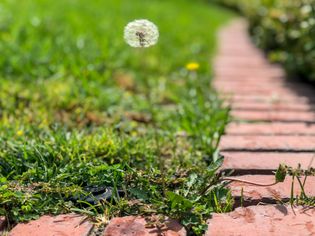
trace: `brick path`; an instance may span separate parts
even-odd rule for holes
[[[301,164],[301,168],[315,167],[315,89],[308,85],[296,82],[288,82],[285,78],[285,74],[281,67],[268,63],[261,51],[254,47],[247,33],[247,26],[244,21],[238,20],[224,28],[219,36],[220,47],[215,64],[215,86],[231,106],[232,110],[233,121],[228,127],[220,143],[220,150],[225,159],[221,169],[221,173],[233,171],[232,175],[237,178],[248,181],[267,184],[275,182],[274,172],[280,164],[284,163],[294,168]],[[261,187],[239,182],[233,182],[229,184],[237,208],[233,212],[226,214],[215,214],[208,223],[209,227],[206,236],[215,235],[315,235],[315,210],[295,207],[293,212],[290,206],[272,205],[280,202],[288,202],[291,194],[292,178],[288,178],[282,183],[268,187]],[[315,177],[308,177],[305,187],[305,191],[308,196],[315,196]],[[300,195],[301,191],[296,180],[294,191],[294,196]],[[238,207],[242,202],[245,207]]]
[[[315,90],[305,85],[286,81],[284,71],[278,66],[269,64],[261,52],[252,45],[246,31],[246,23],[242,21],[236,21],[222,30],[219,40],[220,44],[218,56],[215,65],[215,86],[232,106],[232,113],[234,120],[227,128],[226,134],[220,142],[221,153],[224,157],[224,163],[220,170],[222,173],[233,171],[233,175],[244,180],[261,183],[271,183],[275,181],[273,173],[282,162],[294,167],[301,163],[301,168],[315,167],[313,160],[315,145]],[[233,182],[229,184],[237,208],[232,212],[225,214],[214,214],[208,222],[208,229],[206,236],[256,235],[260,236],[271,235],[315,235],[315,209],[311,209],[274,204],[280,201],[287,202],[290,197],[291,180],[287,178],[283,183],[268,187],[259,187],[239,182]],[[9,236],[81,236],[96,235],[93,231],[93,225],[83,217],[74,214],[53,217],[44,216],[27,224],[19,224],[10,232]],[[109,225],[98,235],[107,236],[186,236],[186,230],[175,221],[168,220],[163,228],[146,228],[146,219],[139,217],[130,216],[112,219]],[[304,188],[307,195],[315,196],[315,177],[309,177]],[[294,196],[300,194],[301,190],[295,182]],[[4,219],[0,217],[0,234]],[[244,207],[239,207],[242,201]]]

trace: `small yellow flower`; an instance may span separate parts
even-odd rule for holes
[[[196,62],[191,62],[187,64],[186,65],[186,69],[189,71],[195,71],[199,69],[200,68],[200,64]]]
[[[18,130],[16,134],[18,135],[16,136],[22,136],[24,134],[23,130]]]

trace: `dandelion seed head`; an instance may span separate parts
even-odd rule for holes
[[[147,20],[143,19],[139,20],[136,20],[129,23],[127,25],[124,30],[124,38],[127,44],[128,44],[132,47],[149,47],[154,45],[158,42],[159,34],[158,27],[153,23]]]

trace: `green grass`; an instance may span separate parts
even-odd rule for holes
[[[228,211],[232,205],[227,189],[217,183],[216,170],[220,163],[216,150],[219,139],[229,118],[227,109],[223,107],[211,85],[211,69],[209,62],[215,50],[215,35],[218,28],[232,17],[230,13],[216,6],[199,1],[177,0],[95,0],[91,1],[79,0],[56,1],[52,0],[3,0],[0,5],[0,215],[6,215],[11,223],[30,220],[47,213],[57,214],[63,212],[82,212],[96,219],[135,214],[151,215],[162,214],[180,220],[191,233],[200,234],[205,230],[205,221],[212,212]],[[123,28],[130,20],[146,18],[158,24],[161,37],[158,45],[143,52],[129,47],[123,40]],[[88,203],[87,196],[91,197],[90,188],[111,187],[113,194],[111,200]],[[189,73],[184,66],[191,61],[197,61],[202,67],[195,73]],[[203,195],[199,195],[211,181],[214,186]]]

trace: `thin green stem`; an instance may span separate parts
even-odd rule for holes
[[[279,183],[276,181],[272,183],[266,184],[253,182],[249,181],[236,178],[224,177],[226,178],[223,178],[219,179],[220,182],[225,181],[231,181],[240,182],[252,185],[263,187],[268,187],[273,186]],[[212,185],[212,183],[208,185],[200,194],[200,195],[204,195]]]
[[[147,100],[149,103],[149,111],[151,115],[151,119],[153,128],[155,145],[155,152],[158,159],[159,168],[161,176],[162,182],[162,187],[163,195],[165,198],[166,194],[166,190],[165,171],[165,165],[164,160],[161,155],[161,147],[159,137],[157,122],[158,121],[155,110],[155,103],[151,96],[151,92],[152,90],[148,79],[144,79],[146,88],[146,92],[145,92]]]
[[[157,121],[156,115],[154,107],[154,103],[149,93],[148,99],[148,100],[150,104],[150,111],[152,118],[152,123],[153,127],[155,144],[156,150],[156,154],[158,159],[160,172],[162,181],[162,186],[163,194],[164,198],[166,195],[166,191],[165,174],[165,165],[164,160],[161,155],[161,147],[160,143],[158,130]],[[150,89],[147,92],[150,93]]]

